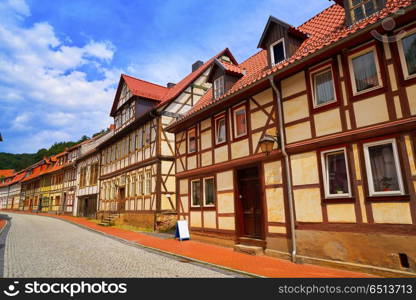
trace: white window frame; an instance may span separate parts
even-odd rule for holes
[[[354,6],[353,5],[352,0],[349,0],[350,8],[350,13],[351,19],[353,22],[354,23],[359,22],[367,18],[375,13],[380,10],[379,9],[377,3],[375,0],[361,0],[361,3]],[[372,14],[367,15],[366,11],[365,10],[365,3],[368,2],[373,2],[374,8],[374,13]],[[357,21],[354,13],[354,8],[355,8],[359,7],[360,5],[363,11],[363,18]]]
[[[368,186],[369,188],[369,192],[370,196],[381,196],[400,195],[404,195],[404,188],[401,170],[400,162],[398,154],[396,139],[391,139],[382,140],[374,142],[366,143],[363,145],[364,151],[364,155]],[[384,191],[378,192],[374,191],[374,183],[371,169],[370,156],[368,151],[369,147],[381,145],[385,145],[386,144],[392,144],[393,152],[395,163],[396,171],[398,179],[399,187],[399,191]]]
[[[227,119],[225,113],[214,118],[215,141],[215,145],[219,145],[226,144],[227,142]],[[224,120],[225,132],[225,140],[223,141],[218,141],[218,130],[219,128],[217,124],[217,122],[218,124],[220,119],[222,119]]]
[[[188,154],[192,154],[197,152],[198,151],[197,140],[196,127],[192,128],[187,131],[187,150]],[[190,149],[190,133],[193,132],[194,132],[195,144],[195,148],[192,152]]]
[[[202,196],[202,200],[201,198],[201,194],[200,195],[200,204],[198,205],[194,205],[193,200],[193,182],[198,182],[200,183],[200,187],[201,187],[201,179],[193,179],[195,180],[191,180],[190,192],[191,206],[192,207],[201,207],[202,205],[201,200],[204,201],[203,198],[203,194]],[[201,190],[200,188],[200,194],[201,192]]]
[[[333,103],[337,102],[337,96],[335,87],[335,83],[333,67],[332,63],[328,63],[317,69],[312,71],[310,71],[310,83],[313,90],[312,93],[313,103],[313,107],[316,108],[322,107]],[[331,72],[333,85],[332,84],[334,98],[333,100],[319,105],[317,103],[316,91],[317,91],[315,84],[316,81],[314,80],[315,76],[326,72],[329,68]]]
[[[224,76],[220,76],[214,80],[214,99],[216,99],[220,97],[220,96],[224,94],[225,88],[225,83]]]
[[[138,184],[137,188],[137,192],[138,196],[143,196],[145,194],[144,187],[144,176],[143,172],[140,172],[138,175],[137,186]]]
[[[152,172],[150,171],[146,171],[145,174],[144,178],[145,182],[145,195],[151,195],[152,193]],[[150,177],[149,175],[150,173]]]
[[[272,66],[274,66],[279,63],[285,60],[286,60],[287,56],[286,57],[285,40],[286,39],[282,38],[270,45],[270,54]],[[277,63],[276,64],[274,54],[273,47],[278,44],[281,43],[283,44],[283,48],[284,58],[283,60]]]
[[[402,40],[403,39],[411,35],[416,34],[416,28],[415,28],[411,30],[402,35],[400,35],[397,41],[397,45],[399,53],[400,60],[403,72],[404,79],[407,80],[409,79],[416,78],[416,73],[410,75],[408,70],[407,63],[405,58],[404,51],[403,47]]]
[[[348,198],[352,196],[351,191],[350,175],[349,171],[348,158],[345,146],[341,148],[331,149],[330,150],[322,151],[321,154],[321,158],[322,170],[324,185],[324,190],[325,198],[329,199],[338,198]],[[332,153],[338,153],[342,151],[344,153],[345,163],[346,165],[347,177],[348,193],[336,194],[331,194],[330,191],[329,183],[328,164],[326,159],[326,155]]]
[[[348,62],[350,74],[350,78],[352,86],[354,96],[364,94],[371,91],[379,89],[383,87],[383,83],[380,70],[378,54],[377,55],[377,50],[375,45],[373,45],[358,52],[350,55],[348,57]],[[376,68],[378,83],[378,85],[361,91],[357,91],[357,87],[356,86],[354,70],[353,66],[352,61],[355,58],[366,54],[372,52],[373,51]]]
[[[246,136],[248,132],[247,123],[247,112],[246,105],[244,104],[242,105],[237,105],[236,108],[233,109],[233,114],[234,132],[234,137],[237,138],[244,136]],[[236,113],[242,110],[243,110],[244,110],[245,120],[245,132],[239,135],[237,135],[237,122]]]
[[[203,178],[203,206],[206,207],[215,207],[216,198],[215,183],[215,179],[212,175],[212,177],[207,177]],[[213,194],[214,200],[214,204],[207,204],[206,201],[206,180],[208,180],[211,179],[213,180],[213,187],[214,189]]]

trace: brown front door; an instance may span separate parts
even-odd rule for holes
[[[261,239],[263,238],[262,210],[261,195],[261,191],[258,166],[252,168],[237,170],[238,190],[238,196],[240,211],[240,236]]]
[[[119,201],[118,210],[122,212],[125,211],[125,189],[124,187],[119,189]]]

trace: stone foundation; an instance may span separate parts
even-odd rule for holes
[[[114,220],[114,225],[129,225],[144,229],[153,230],[162,232],[166,232],[174,229],[176,225],[177,215],[176,213],[162,212],[163,213],[149,212],[144,213],[136,212],[125,212],[120,215],[120,217]],[[100,220],[104,216],[108,216],[109,212],[97,212],[97,219]]]

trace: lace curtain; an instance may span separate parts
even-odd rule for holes
[[[378,85],[378,79],[374,53],[373,51],[365,54],[357,57],[352,60],[354,72],[356,87],[357,92],[365,90],[374,87]]]

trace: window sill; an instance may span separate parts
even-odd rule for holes
[[[352,100],[355,101],[363,100],[364,99],[378,95],[386,92],[386,87],[384,86],[376,86],[378,87],[369,88],[369,89],[358,92],[354,91],[352,93]]]
[[[366,199],[369,202],[406,202],[410,201],[410,195],[386,195],[380,196],[382,195],[378,195],[374,196],[367,196]]]

